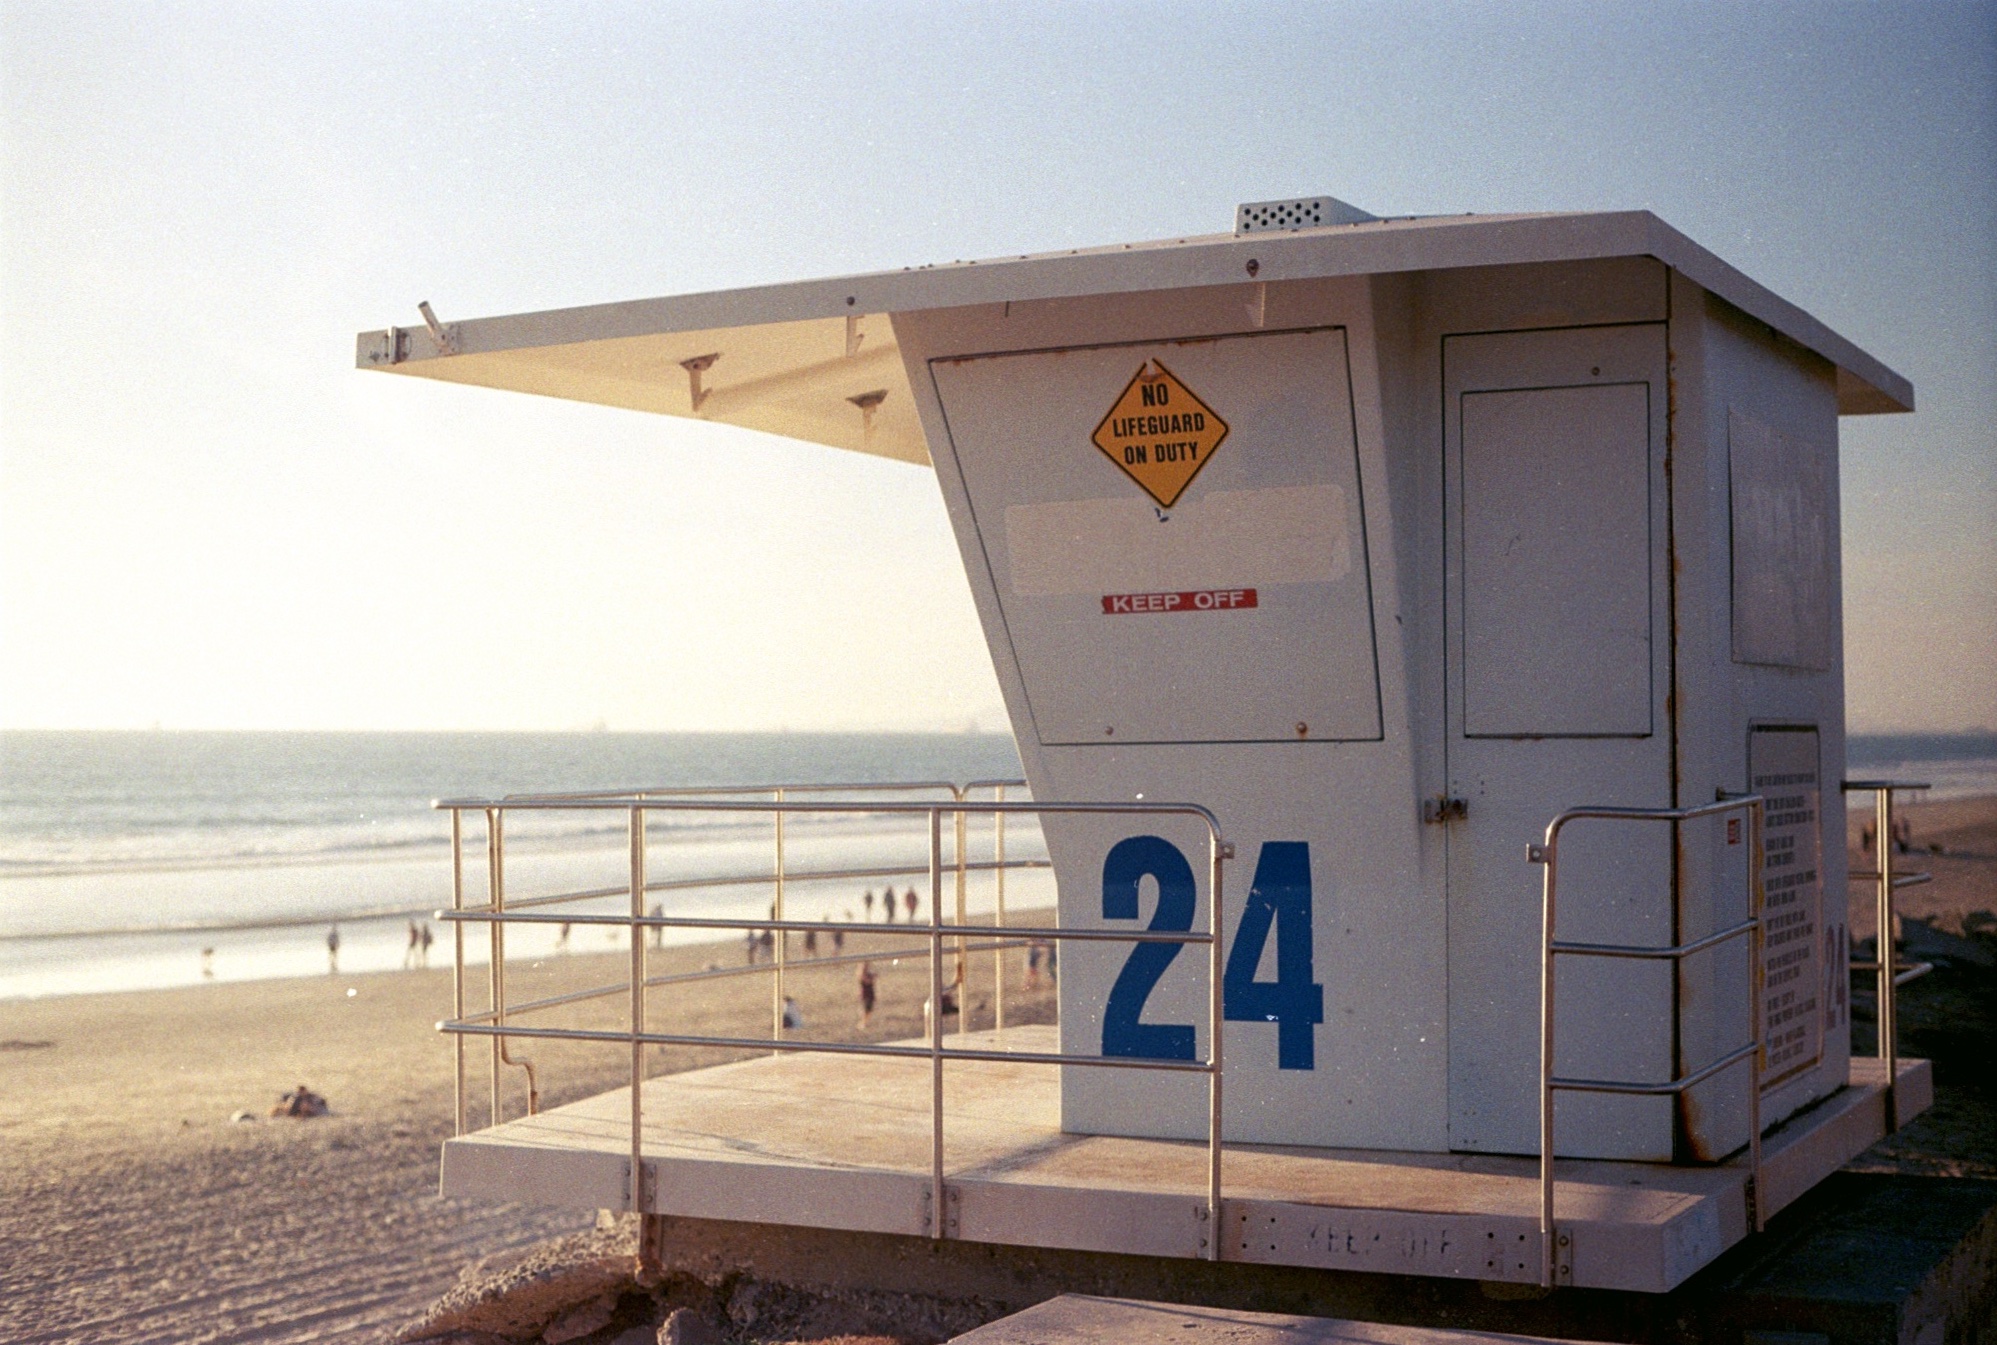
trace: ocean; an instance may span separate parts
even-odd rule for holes
[[[339,927],[341,971],[393,970],[407,957],[409,924],[450,903],[449,818],[429,807],[435,797],[806,781],[870,782],[1016,778],[1021,768],[1010,737],[994,735],[47,732],[0,731],[0,999],[328,973],[327,932]],[[621,814],[524,814],[508,824],[509,898],[625,882],[627,839]],[[1997,792],[1997,734],[1852,737],[1850,775],[1928,781],[1936,799]],[[772,866],[768,819],[683,815],[651,824],[650,876],[768,875]],[[927,863],[921,822],[793,819],[786,828],[788,868]],[[769,887],[748,884],[673,894],[673,911],[749,919],[767,911]],[[786,914],[842,917],[860,905],[851,884],[792,884]],[[1052,901],[1046,874],[1020,873],[1008,889],[1021,906]],[[1041,855],[1035,828],[1017,821],[1007,835],[1010,857]],[[553,948],[555,930],[510,933],[509,955]],[[481,899],[482,833],[467,819],[474,900]],[[607,951],[608,934],[580,929],[571,947]],[[973,835],[973,858],[989,855],[989,840]]]
[[[409,953],[408,928],[451,902],[450,815],[431,809],[433,798],[742,784],[1018,778],[1020,766],[1010,737],[996,735],[820,734],[78,732],[0,731],[0,999],[329,972],[328,933],[337,925],[341,972],[397,969]],[[507,823],[508,899],[628,882],[627,831],[621,812],[513,814]],[[768,875],[772,869],[771,823],[767,817],[682,815],[649,823],[651,878]],[[926,826],[918,820],[793,819],[786,826],[788,868],[927,863]],[[750,918],[768,911],[768,884],[673,894],[673,913]],[[859,907],[859,892],[806,883],[787,888],[787,916],[818,919]],[[475,814],[466,819],[469,901],[483,900],[483,830]],[[531,955],[558,936],[549,928],[509,933],[508,954]],[[1038,829],[1013,823],[1007,853],[1031,858]],[[575,950],[609,949],[605,931],[578,929]],[[433,963],[448,963],[448,929],[434,925]],[[726,933],[699,931],[683,937],[720,940]]]

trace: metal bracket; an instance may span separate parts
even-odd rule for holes
[[[650,1164],[640,1164],[638,1168],[638,1179],[635,1185],[632,1179],[632,1161],[627,1158],[624,1162],[624,1187],[631,1212],[643,1215],[652,1203],[655,1195],[655,1178]]]
[[[407,333],[399,327],[392,326],[380,333],[370,335],[365,341],[363,358],[372,366],[399,364],[407,355]]]
[[[878,389],[846,398],[849,402],[860,409],[863,419],[863,439],[870,439],[876,410],[884,401],[888,394],[887,389]]]
[[[1424,801],[1422,807],[1422,821],[1429,824],[1445,824],[1450,821],[1467,818],[1468,804],[1466,799],[1446,796],[1438,796]]]
[[[687,372],[689,379],[691,406],[696,413],[700,411],[711,390],[702,387],[702,374],[717,362],[721,355],[717,352],[693,357],[679,362],[680,366]]]
[[[448,329],[437,319],[428,301],[420,301],[418,307],[433,340],[444,355],[454,355],[458,353],[455,327]]]
[[[959,1236],[961,1220],[961,1188],[946,1183],[944,1198],[946,1206],[942,1229],[938,1232],[935,1215],[933,1186],[925,1183],[920,1192],[920,1226],[922,1234],[938,1239],[951,1239]]]
[[[1529,843],[1526,848],[1526,858],[1529,863],[1537,865],[1545,864],[1547,860],[1547,853],[1544,846],[1538,843]]]

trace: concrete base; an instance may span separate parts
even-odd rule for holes
[[[1549,1338],[1420,1327],[1073,1295],[1064,1295],[954,1338],[949,1345],[1080,1345],[1113,1341],[1123,1345],[1526,1345]]]
[[[790,1054],[648,1080],[643,1093],[646,1212],[685,1218],[924,1237],[1008,1246],[1196,1259],[1206,1255],[1205,1147],[1198,1143],[1068,1135],[1059,1130],[1058,1074],[1048,1066],[960,1061],[946,1067],[946,1206],[938,1229],[931,1203],[928,1061]],[[1223,1173],[1221,1261],[1523,1284],[1537,1282],[1537,1161],[1527,1158],[1227,1145]],[[1710,1167],[1579,1161],[1559,1163],[1555,1217],[1572,1241],[1559,1282],[1564,1286],[1665,1293],[1742,1240],[1748,1230],[1745,1158]],[[621,1090],[446,1142],[441,1170],[445,1196],[628,1209],[630,1092]],[[1847,1088],[1778,1128],[1764,1141],[1764,1207],[1777,1212],[1886,1134],[1882,1065],[1858,1059]],[[1931,1103],[1927,1062],[1901,1061],[1897,1094],[1902,1125]],[[1051,1027],[953,1038],[953,1042],[1026,1051],[1055,1049]]]

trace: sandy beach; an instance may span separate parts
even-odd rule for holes
[[[212,985],[184,989],[0,1002],[0,1294],[9,1342],[372,1340],[420,1314],[472,1259],[592,1226],[591,1212],[448,1203],[435,1194],[439,1145],[452,1129],[452,1046],[432,1027],[451,1007],[450,971],[433,970]],[[705,1034],[766,1035],[770,1020],[769,978],[741,976],[652,994],[653,1023]],[[550,1048],[536,1044],[545,1107],[622,1084],[629,1054],[619,1047]],[[624,977],[628,953],[581,951],[609,945],[601,932],[577,930],[574,954],[513,968],[512,996],[606,984]],[[854,966],[794,970],[787,978],[809,1033],[849,1041],[859,1034]],[[921,1032],[927,961],[878,962],[880,1004],[867,1038],[909,1037]],[[743,963],[741,944],[669,948],[649,953],[653,975]],[[263,1118],[280,1093],[302,1082],[331,1101],[333,1115],[312,1121]],[[1007,1001],[1011,1021],[1046,1021],[1052,995],[1023,993],[1024,955],[1014,952]],[[975,961],[969,991],[973,1026],[988,1025],[989,956]],[[658,1051],[661,1073],[730,1058],[720,1052]],[[619,1021],[622,998],[610,998],[561,1020],[606,1025]],[[483,1044],[473,1047],[474,1126],[484,1122]],[[875,947],[907,950],[923,940],[883,932]],[[509,1080],[508,1115],[524,1108],[524,1088]]]
[[[450,971],[435,969],[0,1003],[0,1285],[9,1341],[288,1341],[373,1338],[420,1313],[471,1259],[590,1226],[589,1212],[451,1204],[434,1195],[438,1145],[451,1129],[451,1046],[431,1025],[450,1010]],[[1997,1108],[1975,1060],[1992,1038],[1963,1016],[1988,1011],[1986,983],[1939,975],[1907,992],[1907,1050],[1969,1057],[1940,1063],[1938,1108],[1861,1162],[1868,1167],[1997,1175]],[[1997,797],[1910,807],[1917,853],[1909,858],[1937,880],[1904,893],[1904,910],[1951,932],[1976,931],[1976,912],[1997,910]],[[769,980],[743,977],[694,983],[652,996],[652,1025],[718,1034],[768,1031]],[[621,981],[629,961],[600,931],[577,929],[570,955],[513,966],[513,998]],[[622,1048],[536,1044],[544,1107],[621,1085],[629,1062]],[[810,1034],[845,1040],[857,1035],[853,966],[797,970],[788,980]],[[927,962],[879,963],[881,1007],[867,1035],[883,1039],[920,1033]],[[654,974],[742,963],[741,943],[663,949],[649,955]],[[330,1099],[334,1115],[311,1121],[261,1119],[279,1093],[301,1082]],[[1024,959],[1012,954],[1007,1003],[1011,1021],[1046,1021],[1051,996],[1019,994]],[[568,1022],[617,1025],[624,1003],[619,996],[572,1009]],[[974,961],[971,1026],[989,1023],[989,959]],[[714,1052],[659,1051],[659,1072],[725,1059]],[[484,1047],[473,1047],[473,1125],[484,1121]],[[1869,934],[1868,893],[1853,888],[1853,930]],[[921,939],[883,932],[874,947],[910,949]],[[506,1081],[509,1115],[525,1107],[518,1074]]]

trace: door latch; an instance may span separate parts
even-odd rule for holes
[[[1460,820],[1467,817],[1468,804],[1466,799],[1446,796],[1438,796],[1424,801],[1422,808],[1422,818],[1425,823],[1436,824],[1445,824],[1453,820]]]

